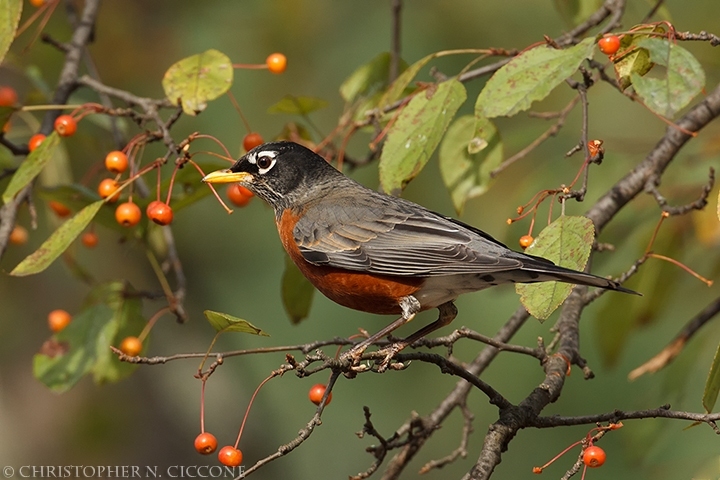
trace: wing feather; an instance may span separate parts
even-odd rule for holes
[[[378,194],[371,202],[360,200],[333,205],[331,218],[319,218],[311,213],[328,210],[310,208],[293,230],[294,237],[304,258],[310,263],[373,273],[403,276],[428,276],[475,273],[481,274],[522,268],[523,262],[518,259],[503,256],[511,251],[488,235],[473,228],[400,199],[391,203]]]

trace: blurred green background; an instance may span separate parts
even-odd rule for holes
[[[199,429],[200,382],[193,378],[199,362],[186,360],[139,368],[132,377],[118,384],[97,387],[87,378],[63,396],[53,394],[32,377],[32,356],[49,335],[45,319],[50,309],[78,310],[89,287],[74,278],[61,260],[41,275],[13,279],[4,274],[41,244],[58,223],[39,201],[39,227],[25,246],[9,248],[0,265],[0,333],[0,465],[215,465],[217,459],[196,454],[192,442]],[[331,105],[312,116],[318,127],[329,133],[343,110],[337,87],[355,69],[390,47],[391,15],[388,0],[358,2],[265,0],[199,2],[186,0],[104,1],[91,51],[103,82],[145,96],[162,97],[162,73],[179,59],[214,47],[238,63],[262,63],[270,52],[284,52],[290,63],[284,75],[236,69],[233,91],[253,129],[270,139],[293,117],[266,114],[267,108],[287,94],[323,97]],[[201,312],[210,308],[247,319],[272,334],[269,339],[236,334],[220,338],[218,350],[292,344],[355,334],[360,327],[373,332],[391,320],[345,309],[316,294],[309,319],[291,327],[279,302],[283,256],[270,209],[258,200],[228,216],[211,197],[177,214],[173,227],[188,281],[187,307],[192,321],[181,326],[165,316],[153,330],[149,355],[205,351],[214,334]],[[710,323],[666,371],[628,383],[627,373],[659,351],[689,318],[717,296],[717,287],[709,288],[675,267],[651,261],[630,285],[647,296],[629,299],[607,294],[583,316],[582,353],[598,376],[589,382],[575,369],[557,403],[543,413],[568,415],[653,408],[669,402],[677,410],[703,411],[699,400],[720,333],[718,323]],[[375,441],[355,436],[364,423],[362,405],[370,407],[377,430],[388,436],[414,412],[425,415],[441,401],[456,381],[430,366],[416,363],[404,371],[339,380],[321,426],[297,451],[261,469],[258,478],[343,478],[365,470],[374,460],[364,449]],[[503,2],[417,0],[403,2],[402,56],[409,64],[434,51],[456,48],[523,48],[547,35],[554,38],[569,28],[550,1],[507,0]],[[626,427],[602,440],[609,462],[587,478],[638,479],[719,478],[720,474],[719,438],[706,426],[687,429],[687,421],[647,420],[625,422]],[[529,224],[506,225],[506,220],[538,190],[571,182],[583,159],[563,156],[579,139],[580,111],[577,107],[558,136],[503,173],[487,194],[469,202],[461,218],[515,247]],[[591,172],[591,188],[584,204],[569,204],[568,213],[579,214],[645,156],[665,130],[665,124],[603,83],[590,91],[591,137],[605,140],[606,160]],[[289,374],[266,385],[257,398],[240,446],[248,466],[294,438],[316,410],[306,397],[310,385],[327,380],[325,373],[303,380]],[[285,360],[281,353],[227,359],[207,385],[206,426],[224,444],[232,444],[250,396],[259,382]],[[718,238],[713,204],[709,211],[666,221],[655,250],[681,260],[708,278],[718,278]],[[626,208],[598,240],[618,244],[617,253],[597,255],[593,271],[601,275],[621,273],[643,252],[660,212],[649,196]],[[77,259],[100,280],[127,279],[138,289],[158,289],[143,253],[113,231],[98,227],[101,243],[94,251],[76,247]],[[696,199],[709,167],[720,163],[717,121],[686,147],[667,173],[662,192],[676,204]],[[589,427],[520,431],[494,474],[498,478],[530,478],[533,465],[540,465],[586,433]],[[26,68],[37,68],[46,84],[53,86],[62,58],[53,48],[39,42],[24,52],[32,33],[21,35],[0,75],[0,82],[14,85],[23,98],[37,98],[36,88],[25,79]],[[464,325],[492,336],[517,306],[517,297],[510,286],[461,297],[455,328]],[[176,140],[194,131],[212,134],[239,154],[245,129],[227,97],[221,97],[196,118],[183,117],[173,131]],[[521,401],[544,377],[535,360],[503,353],[482,377],[513,402]],[[76,136],[65,141],[74,178],[79,180],[114,144],[106,130],[85,121]],[[485,431],[498,414],[482,394],[472,392],[469,405],[476,417],[467,457],[423,478],[459,478],[475,463]],[[665,1],[677,30],[720,32],[717,0]],[[406,190],[405,197],[448,215],[454,213],[434,160]],[[415,478],[420,466],[457,448],[462,420],[456,412],[413,461],[403,478]],[[522,116],[497,121],[508,155],[516,152],[549,127],[547,122]],[[720,54],[706,43],[683,44],[706,67],[708,91],[720,81]],[[512,342],[532,346],[539,335],[549,340],[554,317],[542,324],[531,319]],[[44,30],[63,42],[71,33],[60,7]],[[627,29],[643,17],[653,2],[630,0],[623,25]],[[534,109],[545,111],[561,109],[573,93],[561,89]],[[469,57],[447,57],[434,63],[444,74],[455,74],[467,64]],[[370,187],[377,187],[376,164],[352,172],[352,176]],[[349,154],[364,158],[370,137],[362,132],[350,143]],[[548,478],[560,477],[575,459],[573,453],[544,472]],[[469,100],[460,113],[469,113],[484,80],[467,83]],[[475,346],[466,341],[455,348],[459,358],[472,359]],[[434,318],[435,312],[427,312],[400,334]],[[628,312],[644,314],[643,325],[634,328]],[[73,101],[93,100],[91,92],[79,91]],[[158,146],[146,150],[145,159],[164,153]],[[29,213],[24,208],[18,221],[29,226]],[[161,304],[146,302],[148,316]],[[663,295],[647,294],[665,286]]]

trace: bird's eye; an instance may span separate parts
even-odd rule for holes
[[[260,152],[256,153],[258,154],[252,153],[248,156],[248,162],[255,164],[258,168],[258,172],[262,175],[268,172],[271,168],[275,166],[276,158],[278,153],[270,150]]]
[[[266,169],[270,167],[273,159],[267,156],[260,156],[257,160],[257,166],[261,169]]]

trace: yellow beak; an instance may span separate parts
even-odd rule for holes
[[[233,172],[228,169],[214,171],[208,174],[202,179],[202,182],[213,184],[226,183],[249,182],[253,181],[253,175],[246,172]]]

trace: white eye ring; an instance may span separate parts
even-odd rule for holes
[[[273,155],[268,155],[263,153],[257,156],[257,161],[258,171],[260,174],[264,174],[271,170],[275,164],[276,160]]]
[[[249,162],[258,166],[258,174],[264,174],[273,168],[276,162],[276,157],[279,152],[273,151],[262,151],[251,154],[248,158]]]

